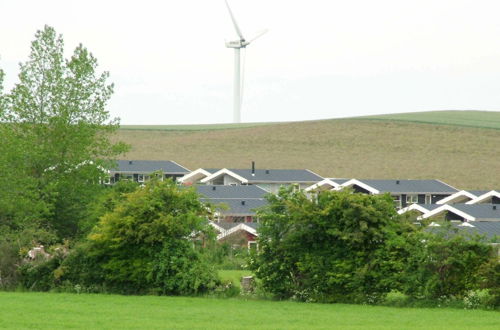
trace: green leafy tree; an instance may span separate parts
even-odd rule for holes
[[[77,283],[84,286],[99,285],[113,292],[128,293],[195,294],[204,292],[214,287],[218,282],[215,270],[209,263],[200,245],[213,242],[215,238],[214,232],[208,222],[209,210],[199,201],[197,193],[192,189],[183,189],[170,180],[164,181],[153,179],[144,186],[130,193],[125,194],[122,202],[113,206],[113,210],[102,216],[87,240],[73,253],[63,265],[67,270],[65,277],[73,283]]]
[[[53,28],[46,26],[43,30],[37,32],[31,46],[31,52],[28,60],[20,65],[19,81],[9,93],[2,98],[3,109],[0,113],[0,120],[2,124],[2,141],[7,141],[0,146],[0,167],[8,169],[1,182],[14,182],[21,191],[12,190],[9,195],[14,198],[25,195],[40,202],[31,206],[22,203],[27,199],[19,199],[20,205],[15,207],[46,221],[45,225],[56,229],[60,237],[71,237],[77,233],[79,221],[86,216],[86,207],[102,187],[96,184],[103,175],[103,169],[111,167],[112,161],[117,155],[126,150],[126,146],[120,143],[111,143],[109,137],[118,127],[118,119],[109,119],[109,114],[105,107],[113,92],[113,85],[106,82],[110,74],[97,72],[97,61],[87,49],[80,44],[74,51],[70,59],[64,59],[64,43],[61,35],[57,35]]]
[[[269,196],[269,206],[259,213],[261,224],[259,230],[259,251],[251,261],[250,265],[262,282],[264,289],[281,298],[331,302],[349,301],[354,302],[377,302],[391,289],[393,275],[401,265],[395,259],[398,253],[389,243],[397,236],[397,232],[402,230],[390,196],[375,196],[345,192],[323,192],[310,199],[302,192],[291,189],[282,189],[277,196]]]

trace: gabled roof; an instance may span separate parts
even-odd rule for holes
[[[500,206],[496,208],[496,205],[486,204],[476,204],[472,205],[466,204],[455,204],[451,205],[445,204],[423,215],[422,218],[428,218],[439,214],[446,211],[451,212],[469,221],[500,221]]]
[[[457,189],[439,180],[405,180],[399,179],[385,180],[363,179],[364,180],[351,179],[340,186],[345,187],[352,187],[353,185],[357,185],[370,192],[376,194],[390,192],[388,193],[413,194],[422,194],[426,193],[431,194],[451,194],[457,192]]]
[[[148,174],[152,173],[156,171],[162,171],[163,173],[176,174],[185,174],[190,172],[188,169],[180,165],[173,161],[166,161],[144,160],[117,160],[117,167],[110,172],[133,173],[141,173]]]
[[[444,204],[463,203],[464,201],[468,201],[473,199],[477,197],[479,195],[475,195],[473,192],[462,190],[451,195],[436,202],[438,204]]]
[[[239,231],[244,231],[249,233],[255,236],[259,236],[257,231],[258,227],[258,223],[217,223],[213,226],[216,228],[222,228],[224,229],[218,231],[220,232],[217,236],[217,240],[223,239],[224,238]]]
[[[176,180],[180,183],[187,183],[185,182],[193,183],[197,182],[205,178],[218,171],[218,169],[206,169],[200,168],[198,169],[193,171],[189,173],[188,173],[182,177]]]
[[[196,185],[195,188],[200,195],[204,198],[215,199],[237,199],[241,200],[252,199],[262,199],[269,192],[255,185],[239,185],[235,186],[221,185]]]
[[[255,210],[268,204],[265,199],[237,199],[227,198],[213,199],[201,198],[200,200],[205,203],[209,203],[215,205],[218,212],[224,215],[245,216],[252,216],[256,214]],[[222,207],[217,207],[219,204],[223,204],[229,208],[225,209]]]
[[[442,205],[432,204],[412,204],[408,206],[399,210],[397,214],[403,214],[410,211],[417,211],[423,214],[425,214],[441,206]]]
[[[231,176],[242,183],[313,183],[322,180],[323,178],[309,170],[305,169],[271,169],[267,170],[261,169],[256,169],[253,174],[251,169],[230,169],[224,168],[200,181],[204,183],[211,181],[224,174]]]
[[[500,192],[492,190],[492,191],[487,192],[467,202],[466,204],[480,204],[490,199],[491,198],[496,197],[500,199]]]
[[[340,185],[348,181],[348,179],[327,178],[324,179],[310,186],[305,189],[305,192],[330,190],[335,189],[340,187]]]

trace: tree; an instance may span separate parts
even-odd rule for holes
[[[0,112],[0,121],[2,125],[2,141],[8,141],[0,146],[0,167],[7,168],[7,174],[1,181],[10,182],[18,180],[26,181],[24,185],[20,185],[10,195],[34,194],[42,205],[35,205],[44,212],[39,212],[28,205],[22,205],[22,210],[28,210],[37,217],[45,220],[45,225],[56,229],[60,237],[74,236],[78,230],[78,223],[86,214],[86,206],[100,189],[98,183],[103,174],[102,169],[111,167],[113,158],[127,149],[123,143],[111,143],[109,137],[118,127],[118,119],[109,119],[109,114],[105,107],[113,92],[113,85],[107,83],[109,72],[97,73],[97,61],[87,49],[79,44],[68,61],[64,57],[64,43],[61,35],[57,35],[53,27],[45,26],[43,30],[37,32],[31,46],[31,52],[27,62],[20,64],[19,81],[10,92],[3,97],[4,110]]]
[[[395,252],[389,243],[402,230],[390,196],[376,196],[352,193],[348,191],[338,192],[330,191],[322,192],[310,199],[302,192],[291,189],[281,189],[277,196],[269,196],[269,206],[259,213],[260,222],[259,233],[259,251],[251,261],[251,267],[262,282],[264,289],[281,298],[330,302],[377,302],[391,289],[392,274],[401,266],[391,257]]]
[[[215,241],[215,235],[208,221],[209,211],[205,205],[199,201],[198,195],[193,188],[186,189],[178,186],[171,180],[164,181],[154,178],[143,187],[139,187],[133,192],[124,194],[122,202],[113,206],[113,210],[102,216],[87,240],[69,256],[62,269],[67,269],[65,279],[85,287],[98,285],[114,292],[127,293],[186,294],[195,294],[204,292],[214,287],[218,281],[214,266],[209,264],[199,240],[210,242]]]

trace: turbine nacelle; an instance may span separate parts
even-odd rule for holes
[[[243,40],[235,40],[233,41],[226,41],[226,47],[229,48],[245,48],[248,44],[249,46],[250,42]]]

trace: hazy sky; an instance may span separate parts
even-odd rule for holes
[[[385,113],[448,109],[471,109],[500,110],[500,1],[496,0],[348,0],[228,0],[246,39],[265,27],[270,31],[247,48],[242,118],[243,122],[308,120]],[[99,59],[100,69],[109,71],[117,89],[109,105],[111,115],[121,117],[121,124],[187,124],[232,122],[233,50],[225,47],[224,40],[235,39],[235,33],[223,0],[110,1],[0,0],[0,66],[7,74],[6,86],[10,88],[17,79],[18,63],[26,60],[35,31],[48,23],[64,36],[68,56],[80,42]]]

